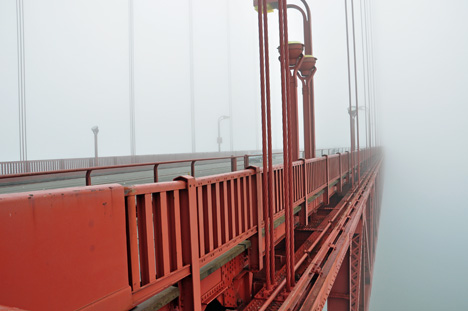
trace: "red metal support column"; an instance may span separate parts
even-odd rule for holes
[[[351,256],[350,269],[351,273],[350,278],[350,296],[351,300],[350,305],[350,311],[359,311],[359,303],[361,295],[361,279],[362,271],[361,273],[362,261],[362,235],[363,221],[361,217],[351,242],[350,250]]]
[[[263,13],[266,8],[265,0],[258,0],[258,16],[259,38],[260,64],[261,114],[262,112],[262,136],[263,170],[262,196],[263,216],[263,220],[265,231],[265,264],[266,284],[267,290],[271,289],[272,282],[271,277],[271,263],[275,261],[270,258],[272,250],[271,243],[270,232],[268,224],[270,208],[269,207],[269,195],[268,166],[268,161],[269,155],[267,147],[269,142],[267,140],[267,102],[269,99],[269,94],[267,98],[269,91],[269,83],[267,88],[266,80],[269,80],[269,76],[265,77],[266,73],[266,67],[270,65],[265,60],[268,54],[265,50],[268,50],[268,46],[263,35],[268,32],[263,29],[268,26],[264,24]]]
[[[311,158],[316,158],[316,146],[315,123],[315,99],[314,84],[313,77],[315,73],[315,69],[311,75],[311,79],[307,83],[307,96],[309,115],[308,113],[309,123],[308,127],[310,140]],[[307,22],[304,21],[304,33],[305,55],[313,55],[312,27],[312,19],[311,12],[310,8],[308,4],[305,0],[301,0],[306,9],[307,15]]]
[[[302,64],[305,59],[302,54],[304,47],[303,43],[292,42],[288,44],[289,58],[290,56],[288,71],[291,71],[291,75],[289,77],[289,84],[290,104],[291,116],[290,121],[291,125],[290,130],[290,135],[292,136],[291,143],[291,151],[292,161],[296,161],[300,158],[299,141],[299,124],[298,120],[299,116],[297,94],[297,81],[298,71]]]
[[[272,149],[272,137],[271,114],[270,85],[269,56],[268,22],[268,13],[266,1],[263,6],[264,41],[265,43],[265,78],[266,97],[267,119],[267,128],[268,150],[268,177],[269,215],[270,244],[270,276],[272,284],[275,285],[275,253],[274,220],[274,192],[273,188],[274,176],[273,168]]]
[[[180,192],[181,221],[182,237],[183,241],[189,241],[189,243],[182,243],[182,247],[183,265],[191,265],[191,275],[183,279],[180,283],[179,287],[180,293],[179,297],[181,310],[193,310],[202,311],[201,300],[200,271],[199,256],[198,223],[196,190],[195,179],[190,176],[181,176],[175,180],[182,180],[186,182],[186,189]]]
[[[313,158],[314,154],[312,146],[313,145],[312,141],[311,132],[311,123],[310,118],[311,120],[310,103],[310,98],[309,93],[310,85],[305,79],[301,79],[302,83],[303,105],[303,115],[304,137],[304,157],[307,159]]]
[[[312,131],[314,121],[313,116],[311,100],[310,91],[312,84],[312,79],[314,76],[316,71],[315,64],[314,67],[311,71],[300,69],[301,75],[298,75],[302,83],[303,101],[303,112],[304,134],[304,150],[306,159],[314,158],[316,157],[315,150],[315,138],[313,135],[313,129]],[[304,58],[310,57],[307,54]]]
[[[330,293],[328,297],[328,303],[327,305],[328,311],[350,311],[350,251],[349,249],[344,258],[339,271],[332,288]]]
[[[300,67],[304,59],[301,55],[302,55],[302,50],[300,56],[299,54],[300,59],[289,59],[290,63],[295,65],[291,68],[292,72],[290,78],[289,76],[290,81],[289,86],[291,118],[290,120],[291,126],[290,130],[292,138],[291,144],[292,146],[291,151],[292,157],[292,161],[296,161],[300,158],[299,141],[299,124],[298,120],[299,116],[298,113],[297,86],[297,74]],[[295,43],[294,45],[300,45]],[[289,49],[289,44],[288,45],[288,51]],[[304,46],[301,44],[302,48]]]
[[[367,221],[364,221],[363,228],[362,253],[362,265],[361,270],[362,268],[361,279],[361,287],[360,291],[361,291],[359,303],[360,307],[358,308],[361,310],[367,310],[368,304],[368,298],[370,297],[371,275],[371,262],[369,248],[369,233],[367,225]]]
[[[291,119],[290,121],[291,125],[291,129],[290,129],[292,141],[291,142],[292,147],[291,149],[292,161],[296,161],[300,158],[299,152],[300,154],[299,147],[299,128],[298,115],[297,92],[297,87],[296,78],[293,72],[290,77],[289,81],[289,85],[290,103]]]
[[[267,172],[268,162],[267,137],[266,103],[265,76],[265,44],[263,26],[263,20],[262,16],[263,12],[263,7],[266,6],[265,0],[258,0],[258,30],[260,57],[260,81],[262,122],[262,143],[263,159],[262,192],[263,220],[265,231],[265,276],[267,289],[271,289],[271,283],[270,248],[270,231],[268,228],[268,217],[269,213],[268,202],[269,197],[268,192],[268,176]]]
[[[286,20],[285,22],[286,9],[285,0],[279,0],[278,4],[279,18],[280,51],[281,73],[282,105],[283,142],[284,166],[284,178],[283,189],[285,208],[285,222],[286,230],[285,234],[286,252],[286,256],[287,260],[286,265],[286,290],[291,291],[292,281],[291,279],[293,267],[290,258],[292,258],[291,247],[291,223],[290,219],[291,215],[291,202],[290,197],[292,193],[292,189],[290,186],[290,172],[291,168],[290,163],[290,142],[288,114],[289,110],[288,80],[289,74],[289,68],[288,61],[289,59],[287,45],[287,29],[285,28]]]
[[[315,97],[314,84],[313,77],[315,73],[315,71],[311,79],[309,88],[310,88],[309,94],[310,98],[310,106],[309,110],[310,114],[310,129],[312,155],[312,159],[316,157],[316,134],[315,113]]]
[[[289,70],[290,66],[289,61],[288,34],[287,0],[282,0],[283,28],[284,32],[283,33],[285,56],[283,60],[286,72],[286,79],[285,83],[287,94],[286,98],[288,107],[287,111],[288,147],[289,154],[288,159],[288,164],[289,180],[291,184],[289,188],[289,229],[289,251],[290,255],[288,258],[288,262],[290,266],[290,280],[291,286],[295,286],[295,279],[294,262],[295,258],[294,255],[295,251],[294,240],[294,221],[293,198],[293,171],[292,167],[293,157],[293,140],[292,136],[293,132],[292,129],[293,125],[292,123],[293,119],[292,112],[291,94],[287,88],[290,84],[290,79]]]

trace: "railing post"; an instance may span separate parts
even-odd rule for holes
[[[86,178],[85,176],[86,182],[86,186],[90,186],[92,185],[91,182],[91,174],[92,170],[87,170],[86,173]]]
[[[250,166],[249,163],[249,155],[244,155],[244,168],[246,169]]]
[[[195,177],[195,162],[197,161],[191,161],[191,176],[194,177]]]
[[[183,279],[180,283],[179,287],[180,293],[179,297],[181,310],[191,310],[202,311],[201,300],[200,276],[198,227],[196,188],[195,179],[191,176],[180,176],[174,180],[181,180],[186,182],[186,189],[180,191],[181,224],[182,234],[182,249],[183,265],[191,265],[191,275]]]
[[[324,158],[325,156],[326,162],[326,187],[323,196],[323,203],[326,205],[330,204],[329,203],[329,166],[329,156],[327,155],[323,155]]]
[[[308,225],[308,190],[307,192],[308,187],[307,180],[308,182],[307,175],[306,164],[306,160],[304,159],[299,159],[302,161],[303,165],[303,176],[304,196],[304,206],[299,213],[299,221],[301,225],[306,226]]]
[[[231,172],[237,171],[237,158],[233,156],[231,156]]]
[[[158,168],[159,164],[155,164],[153,168],[154,180],[155,183],[159,182],[158,181]]]
[[[255,172],[255,176],[251,179],[255,181],[251,189],[254,194],[253,197],[256,203],[256,217],[257,233],[250,238],[252,245],[251,250],[251,254],[249,257],[249,266],[251,271],[257,272],[263,269],[263,256],[264,246],[262,222],[263,220],[263,213],[262,190],[262,176],[259,167],[253,166],[247,167]]]
[[[338,193],[341,194],[343,189],[343,185],[342,174],[343,176],[342,167],[342,156],[341,152],[338,152],[339,158],[339,178],[338,189]]]

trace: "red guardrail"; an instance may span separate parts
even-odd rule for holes
[[[262,186],[262,168],[251,168],[241,171],[197,178],[189,176],[181,177],[172,182],[167,182],[134,186],[125,188],[126,198],[128,243],[131,284],[135,303],[138,303],[170,286],[187,278],[191,273],[223,254],[234,246],[258,233],[259,226],[263,229],[261,218],[261,195],[258,191]],[[348,178],[348,171],[339,165],[348,161],[348,153],[331,156],[293,162],[293,183],[294,207],[303,203],[309,198],[327,188],[326,196],[333,194],[327,192],[333,180]],[[275,219],[283,214],[283,165],[274,165],[274,201]],[[368,167],[364,163],[368,153],[361,152],[362,170]],[[196,232],[195,236],[190,236],[190,230]],[[327,170],[331,177],[327,179]],[[188,241],[192,241],[190,249]],[[306,208],[307,213],[312,211]]]
[[[11,276],[8,280],[8,291],[0,294],[1,298],[10,305],[27,309],[47,308],[52,300],[57,308],[74,309],[97,306],[116,306],[124,301],[134,306],[174,284],[184,291],[184,303],[199,305],[201,297],[210,293],[201,293],[200,268],[226,253],[241,242],[250,239],[253,253],[263,255],[262,231],[264,227],[262,219],[261,168],[251,167],[241,171],[205,177],[182,176],[171,182],[154,183],[123,188],[120,184],[86,188],[60,189],[21,194],[0,195],[0,234],[10,238],[0,241],[0,253],[10,254],[2,259],[4,264],[0,265],[0,274]],[[343,179],[349,180],[349,172],[343,166],[349,158],[347,154],[340,154],[335,156],[296,161],[293,165],[294,208],[307,201],[300,213],[308,215],[322,202],[326,203],[335,190],[339,191]],[[70,276],[80,282],[93,283],[94,266],[102,267],[98,274],[101,297],[86,296],[79,300],[71,300],[55,281],[48,280],[50,275]],[[274,220],[283,216],[283,165],[275,165],[274,170]],[[37,295],[25,302],[24,295],[30,295],[15,286],[17,279],[27,281],[29,288],[41,288],[43,292],[52,293],[54,298]],[[362,173],[370,166],[371,150],[364,150],[360,153]],[[117,256],[108,250],[115,246],[123,264],[112,269],[103,269]],[[35,257],[34,265],[15,264],[15,258],[22,258],[25,253]],[[60,248],[59,261],[54,259],[59,255],[51,248],[41,248],[44,242]],[[106,272],[119,279],[119,284],[104,284],[109,277]],[[339,171],[338,184],[330,184],[334,173]],[[90,236],[82,236],[76,228],[82,228]],[[323,195],[318,196],[310,203],[308,199],[322,191]],[[14,234],[19,228],[28,234]],[[71,260],[69,265],[62,265],[62,260]],[[279,232],[276,238],[280,240],[282,227],[278,227]],[[119,288],[119,296],[110,295]],[[106,236],[99,237],[100,232],[106,232]],[[73,207],[73,215],[66,213]],[[119,237],[118,243],[111,237]],[[81,262],[83,255],[87,262]],[[97,224],[93,219],[101,219]]]

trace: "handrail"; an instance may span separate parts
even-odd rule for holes
[[[120,169],[134,167],[153,166],[154,181],[158,183],[158,169],[160,165],[174,164],[183,163],[191,163],[191,175],[195,177],[195,163],[198,162],[210,161],[225,160],[229,159],[232,161],[236,160],[240,158],[253,157],[257,157],[262,155],[258,154],[253,154],[251,155],[231,156],[221,157],[203,158],[193,159],[179,160],[167,161],[155,162],[141,163],[109,166],[93,167],[73,169],[39,172],[16,174],[0,175],[0,179],[6,179],[26,177],[36,176],[51,175],[82,172],[86,172],[85,178],[87,187],[91,185],[91,174],[93,171],[97,171],[113,169]],[[273,153],[276,155],[283,153]],[[233,164],[233,168],[235,168]]]
[[[246,155],[220,157],[202,158],[178,160],[153,162],[139,163],[116,165],[92,167],[60,170],[14,174],[0,175],[0,180],[16,178],[20,178],[38,176],[63,174],[72,173],[85,172],[86,187],[92,185],[91,177],[91,173],[95,171],[114,169],[134,168],[148,166],[153,166],[153,178],[154,182],[159,182],[158,171],[160,165],[176,164],[181,163],[190,163],[191,169],[191,176],[195,177],[195,163],[198,162],[224,160],[231,159],[231,171],[237,171],[237,159],[242,158],[244,159],[244,169],[249,165],[249,159],[252,157],[261,157],[263,154],[244,154]],[[342,148],[330,148],[328,149],[319,149],[323,152],[325,150],[332,151],[344,149]],[[277,152],[272,155],[279,155],[283,152]],[[314,160],[315,159],[309,159],[305,161]]]

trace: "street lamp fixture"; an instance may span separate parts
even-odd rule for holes
[[[314,56],[310,55],[304,55],[303,58],[303,60],[300,67],[299,66],[299,71],[303,77],[309,77],[313,72],[314,71],[317,59]]]
[[[95,158],[95,166],[98,166],[98,137],[99,130],[98,126],[95,126],[91,128],[91,129],[94,135],[94,140]]]
[[[350,110],[350,108],[346,109],[348,110],[348,112],[353,119],[356,117],[358,111],[356,110],[356,106],[352,106]],[[364,106],[362,106],[357,109],[359,110],[366,110],[366,107]]]
[[[292,41],[290,42],[288,42],[289,56],[289,65],[292,67],[294,67],[297,63],[302,55],[304,48],[304,44],[300,42]]]
[[[218,118],[218,135],[217,139],[218,147],[218,152],[221,152],[221,147],[222,139],[220,131],[220,124],[222,120],[228,119],[231,117],[223,115]]]
[[[305,158],[311,158],[315,157],[315,131],[313,107],[311,107],[311,103],[309,90],[311,86],[310,82],[316,71],[316,67],[315,67],[317,59],[311,55],[304,55],[303,53],[306,46],[301,42],[291,41],[293,42],[288,42],[289,68],[291,72],[289,89],[290,88],[291,121],[292,145],[292,154],[293,162],[299,158],[299,134],[298,119],[299,115],[298,111],[297,94],[297,83],[296,79],[298,78],[302,81],[304,105],[303,103],[304,133],[304,142]]]
[[[276,9],[278,8],[278,0],[266,0],[267,12],[267,13],[271,13]],[[254,0],[254,7],[257,12],[258,12],[258,0]]]

